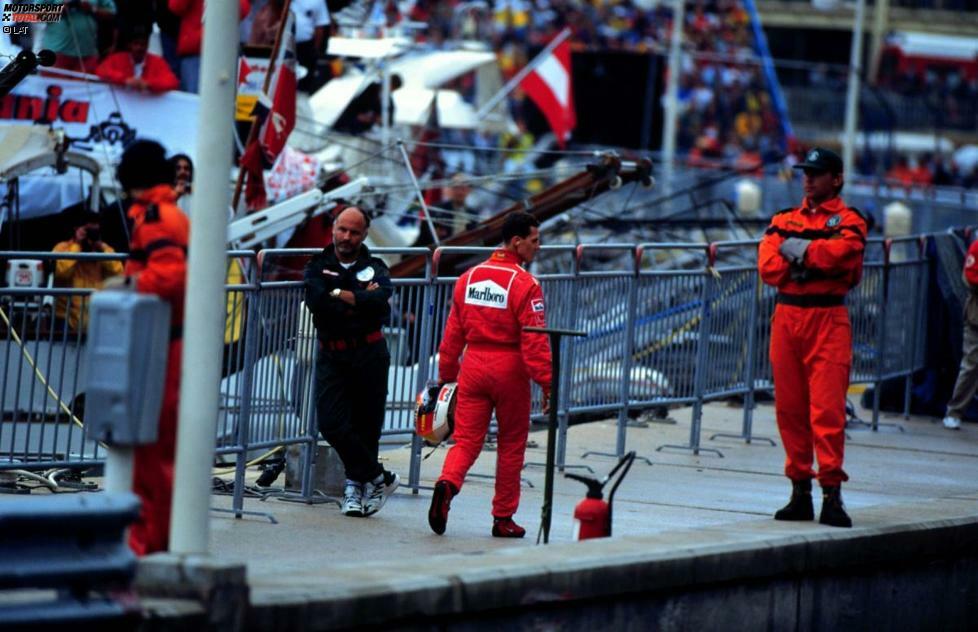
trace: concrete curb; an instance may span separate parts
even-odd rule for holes
[[[790,582],[776,590],[797,590],[799,578],[839,576],[849,578],[888,568],[906,569],[978,560],[978,504],[968,500],[939,500],[911,505],[881,506],[861,510],[855,517],[858,526],[850,530],[824,527],[814,523],[781,523],[769,520],[702,529],[667,532],[652,536],[558,544],[535,548],[514,548],[481,555],[432,556],[427,563],[397,561],[340,566],[282,577],[251,578],[252,599],[247,624],[252,629],[319,629],[374,625],[405,625],[475,619],[482,613],[527,612],[556,604],[603,602],[603,609],[615,602],[669,600],[682,593],[714,591],[723,586]],[[791,608],[781,607],[785,623],[803,616],[804,599],[778,595],[777,601],[792,604]],[[978,602],[978,579],[963,588],[973,605]],[[745,627],[766,626],[766,621],[743,621]],[[968,622],[957,613],[948,621]]]
[[[197,625],[203,621],[207,627],[223,630],[242,630],[248,608],[249,590],[246,579],[245,565],[228,563],[203,556],[183,556],[167,553],[149,555],[140,559],[137,568],[135,586],[141,597],[146,619],[151,620],[169,619]]]

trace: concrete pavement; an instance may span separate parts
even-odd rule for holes
[[[367,519],[345,518],[334,505],[308,506],[276,500],[246,500],[245,509],[273,513],[278,525],[256,515],[237,520],[228,514],[212,513],[212,553],[220,560],[246,562],[252,593],[259,594],[267,584],[280,589],[296,573],[309,582],[309,573],[319,569],[325,580],[334,566],[417,559],[418,564],[433,564],[433,556],[452,553],[479,554],[535,546],[542,497],[543,467],[528,467],[517,521],[528,529],[527,539],[518,541],[490,538],[492,480],[471,477],[453,503],[446,535],[439,537],[429,531],[426,516],[431,492],[398,491],[379,514]],[[687,443],[691,408],[672,410],[676,424],[650,423],[645,428],[628,428],[627,447],[652,460],[651,466],[638,460],[618,491],[614,508],[614,538],[648,535],[669,531],[710,528],[748,521],[766,521],[786,500],[791,488],[782,474],[783,454],[776,431],[772,405],[762,404],[755,410],[754,434],[777,440],[778,446],[724,439],[709,441],[714,433],[739,433],[743,410],[717,402],[704,408],[702,446],[722,450],[723,458],[706,452],[697,456],[681,451],[655,451],[659,445]],[[856,528],[868,522],[860,516],[872,508],[919,503],[932,500],[978,497],[978,426],[966,423],[961,431],[947,431],[934,419],[883,416],[881,421],[901,423],[905,433],[886,427],[879,431],[853,430],[847,443],[846,467],[851,479],[842,492]],[[587,464],[603,476],[616,461],[602,457],[579,458],[585,450],[614,451],[615,423],[598,422],[570,427],[567,464]],[[552,542],[571,542],[573,508],[586,492],[583,484],[556,476]],[[439,473],[446,449],[440,448],[422,464],[422,484],[431,486]],[[409,453],[406,447],[383,452],[387,467],[406,476]],[[544,461],[546,432],[531,432],[527,461]],[[779,526],[795,534],[836,531],[811,522]],[[484,451],[471,473],[492,476],[494,452]],[[214,496],[214,507],[230,507],[230,496]]]

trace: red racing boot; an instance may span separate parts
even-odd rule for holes
[[[458,489],[453,486],[450,482],[443,480],[439,480],[435,485],[434,491],[430,508],[428,514],[429,525],[433,532],[439,535],[444,534],[446,528],[451,499],[458,493]]]
[[[523,538],[526,532],[525,529],[513,521],[512,517],[494,517],[492,532],[492,537],[509,538]]]

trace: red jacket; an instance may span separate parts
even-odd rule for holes
[[[154,92],[163,92],[175,89],[179,86],[179,81],[163,58],[147,52],[144,61],[141,77],[147,84],[150,90]],[[135,76],[135,67],[131,54],[127,52],[118,52],[109,55],[100,63],[96,70],[96,74],[103,80],[113,84],[124,85],[126,81]]]
[[[844,295],[860,281],[867,233],[867,223],[859,211],[847,207],[841,198],[835,197],[813,209],[806,198],[800,207],[783,210],[772,217],[771,223],[760,243],[758,257],[758,265],[762,280],[787,294],[823,294]],[[804,267],[807,271],[807,279],[793,279],[789,263],[779,252],[780,245],[789,237],[812,240],[804,255]]]
[[[177,53],[181,56],[199,56],[201,52],[202,38],[202,28],[204,0],[168,0],[168,7],[170,11],[181,18],[177,44]],[[250,11],[250,0],[239,0],[239,19],[246,17]]]
[[[158,185],[146,191],[134,202],[129,211],[129,216],[133,221],[130,245],[130,257],[126,265],[126,276],[136,276],[136,290],[142,293],[156,294],[171,305],[171,326],[182,325],[186,283],[187,261],[187,250],[189,242],[189,220],[176,204],[176,194],[170,185]]]
[[[963,277],[966,282],[974,288],[978,289],[978,238],[969,246],[965,259],[963,271]]]
[[[452,305],[440,347],[439,375],[442,380],[449,382],[456,380],[460,369],[459,357],[466,345],[479,345],[488,349],[497,348],[501,350],[520,349],[530,378],[545,390],[549,390],[551,382],[551,358],[548,337],[544,334],[522,332],[524,326],[545,326],[545,314],[543,294],[538,281],[522,267],[517,256],[504,248],[494,252],[487,261],[468,270],[455,283]]]

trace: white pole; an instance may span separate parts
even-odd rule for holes
[[[134,470],[134,447],[128,446],[109,445],[106,450],[106,458],[103,485],[106,493],[132,493]]]
[[[521,70],[477,111],[476,116],[477,120],[482,120],[513,90],[514,90],[525,77],[539,66],[549,55],[552,51],[572,34],[571,29],[565,29],[558,34],[536,57]]]
[[[889,0],[876,0],[874,4],[874,8],[872,32],[872,42],[869,57],[869,72],[867,75],[867,80],[873,82],[877,79],[887,24],[889,20]]]
[[[232,156],[232,127],[226,123],[234,111],[235,77],[238,35],[238,2],[234,0],[209,0],[205,5],[201,71],[197,150],[198,171],[192,205],[180,399],[170,549],[177,554],[207,554],[209,546],[209,510],[216,421],[218,412],[220,372],[225,314],[225,293],[227,210],[230,200],[229,178]]]
[[[381,62],[382,65],[381,70],[381,114],[382,118],[381,135],[381,147],[386,151],[390,143],[390,133],[392,124],[390,107],[391,95],[391,82],[390,61],[390,57],[384,57]],[[390,173],[390,166],[387,160],[381,161],[383,175],[386,176]]]
[[[681,69],[681,49],[684,21],[684,0],[674,0],[673,23],[670,46],[662,144],[663,152],[664,194],[671,195],[674,173],[674,166],[679,113],[678,94],[678,88]]]
[[[843,144],[843,166],[849,172],[854,174],[854,151],[856,139],[856,134],[860,85],[861,63],[863,43],[865,0],[857,0],[854,22],[849,69],[845,117],[845,124]]]

